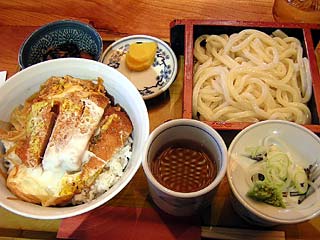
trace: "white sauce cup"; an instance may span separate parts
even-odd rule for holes
[[[150,194],[155,204],[166,213],[177,216],[188,216],[196,214],[200,209],[208,206],[211,202],[216,189],[219,184],[222,180],[226,173],[227,165],[227,149],[225,143],[220,135],[213,128],[202,122],[190,119],[177,119],[163,123],[150,134],[144,149],[144,156],[142,164],[148,183]],[[208,156],[213,156],[216,163],[217,171],[216,176],[208,186],[194,192],[177,192],[169,189],[159,183],[153,175],[151,169],[151,161],[153,161],[159,151],[170,142],[178,141],[176,140],[190,141],[195,142],[199,145],[203,146],[208,152]]]

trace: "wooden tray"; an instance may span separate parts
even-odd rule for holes
[[[171,46],[177,56],[184,55],[184,80],[183,103],[183,118],[192,118],[192,100],[193,64],[194,60],[193,53],[193,48],[196,38],[203,34],[230,34],[239,32],[244,29],[256,29],[264,32],[268,34],[272,33],[275,29],[281,29],[290,36],[298,38],[301,42],[304,49],[304,54],[309,58],[312,78],[313,94],[308,106],[312,114],[312,123],[304,126],[316,133],[320,133],[320,126],[319,122],[320,114],[320,76],[316,60],[315,51],[316,45],[320,40],[320,25],[314,24],[275,23],[273,22],[257,22],[235,21],[192,20],[175,20],[170,23],[170,38]],[[245,122],[235,122],[231,123],[221,122],[205,122],[217,130],[240,130],[253,123]]]

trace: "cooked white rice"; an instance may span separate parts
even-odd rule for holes
[[[123,174],[126,167],[131,157],[132,153],[132,140],[133,139],[129,138],[126,144],[109,160],[104,168],[103,172],[99,175],[94,184],[89,189],[85,189],[79,194],[77,194],[73,197],[72,202],[73,205],[77,205],[88,202],[96,198],[101,195],[107,191],[120,179]]]

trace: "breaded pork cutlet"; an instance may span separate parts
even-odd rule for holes
[[[64,98],[59,109],[59,113],[45,152],[42,163],[44,170],[53,170],[60,167],[69,172],[79,171],[81,167],[83,155],[88,146],[89,141],[100,121],[103,115],[105,109],[110,103],[108,98],[100,94],[90,93],[83,98],[84,93],[79,94],[70,94],[68,98]]]
[[[30,167],[34,167],[38,166],[41,162],[43,154],[45,150],[53,127],[55,122],[56,114],[53,110],[54,109],[50,101],[44,101],[40,102],[37,102],[32,105],[31,110],[28,116],[26,131],[26,137],[18,142],[16,145],[15,152],[16,154],[26,166]]]
[[[132,132],[133,128],[132,124],[127,114],[118,106],[109,106],[106,110],[97,130],[95,135],[91,138],[90,142],[89,149],[92,152],[98,157],[105,160],[109,160],[112,156],[114,154],[125,144],[129,137]]]
[[[59,172],[44,171],[40,166],[34,168],[30,168],[23,165],[15,166],[9,174],[7,181],[7,187],[16,195],[25,201],[43,205],[44,206],[49,206],[64,205],[70,202],[75,194],[79,194],[82,190],[91,186],[102,171],[106,163],[102,160],[89,154],[84,157],[89,159],[82,165],[82,170],[72,174],[68,174]]]

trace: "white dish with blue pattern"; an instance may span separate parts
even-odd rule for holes
[[[137,88],[144,100],[150,99],[157,96],[166,91],[175,79],[178,67],[177,64],[177,59],[173,51],[167,43],[157,38],[145,35],[132,35],[119,40],[110,45],[104,52],[100,60],[102,62],[116,69],[127,77]],[[150,42],[152,41],[157,43],[157,49],[154,61],[151,67],[144,71],[138,72],[129,70],[126,65],[125,60],[126,54],[129,48],[130,44],[142,42]]]

